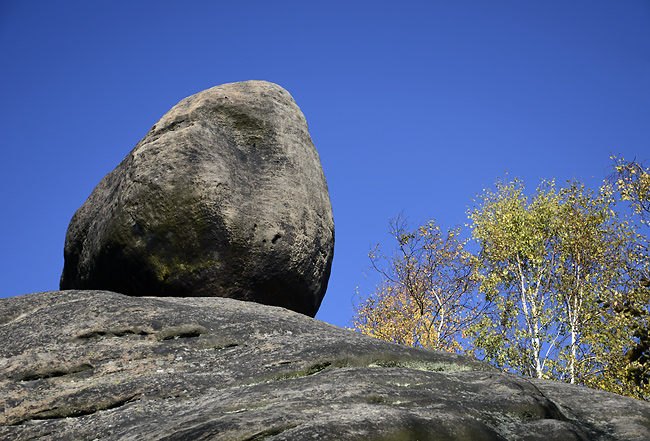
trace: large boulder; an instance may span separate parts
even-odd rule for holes
[[[0,439],[23,440],[220,440],[228,441],[377,440],[535,440],[601,440],[650,440],[650,403],[583,387],[505,374],[469,357],[395,345],[333,326],[281,308],[223,298],[173,298],[131,297],[109,292],[71,290],[0,299]]]
[[[214,87],[184,99],[161,118],[119,165],[101,181],[72,219],[67,232],[64,252],[65,262],[60,285],[61,289],[105,289],[133,296],[221,296],[281,306],[312,316],[316,314],[327,287],[334,247],[334,227],[328,190],[318,154],[311,140],[305,118],[289,93],[278,85],[261,81],[249,81]]]

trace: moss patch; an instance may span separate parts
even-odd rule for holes
[[[109,226],[94,265],[95,270],[94,279],[100,281],[100,287],[130,295],[141,295],[146,292],[150,295],[185,295],[187,279],[201,280],[201,272],[220,264],[210,255],[215,226],[210,223],[200,198],[193,194],[191,189],[175,188],[167,191],[145,192],[147,196],[128,201]]]

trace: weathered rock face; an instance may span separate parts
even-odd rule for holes
[[[131,297],[109,292],[71,290],[0,299],[0,431],[0,439],[101,440],[315,440],[650,440],[650,404],[582,387],[503,374],[472,358],[394,345],[335,327],[284,309],[223,298],[170,298]]]
[[[317,152],[311,140],[304,117],[288,92],[275,84],[259,81],[249,81],[218,86],[184,99],[164,116],[136,146],[117,168],[104,178],[73,217],[66,235],[61,289],[105,289],[133,296],[222,296],[281,306],[312,316],[316,314],[327,286],[333,254],[334,226],[327,186]]]

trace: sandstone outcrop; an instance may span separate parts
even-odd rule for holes
[[[334,227],[328,189],[317,152],[311,140],[305,118],[289,93],[278,85],[261,81],[249,81],[218,86],[184,99],[162,117],[119,165],[101,181],[72,219],[67,232],[64,252],[65,262],[60,285],[61,289],[105,289],[133,296],[221,296],[281,306],[312,316],[316,314],[327,286],[333,256]]]
[[[344,330],[284,309],[224,298],[131,297],[111,292],[70,290],[32,294],[0,300],[0,439],[25,440],[226,440],[230,441],[279,440],[630,440],[650,439],[650,403],[577,386],[504,374],[473,358],[395,345]]]

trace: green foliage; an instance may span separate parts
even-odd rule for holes
[[[610,158],[613,162],[612,167],[612,171],[607,178],[611,184],[616,186],[622,200],[630,202],[635,211],[641,218],[641,223],[648,223],[650,212],[650,167],[636,161],[637,160],[627,161],[622,157],[611,156]]]
[[[638,226],[616,209],[618,200],[629,201],[644,221],[649,215],[650,180],[647,169],[634,164],[619,162],[615,167],[617,175],[594,192],[575,180],[561,187],[553,181],[543,181],[534,193],[528,194],[521,179],[497,181],[493,189],[486,189],[478,196],[468,214],[473,237],[480,251],[475,255],[469,254],[457,228],[443,233],[432,221],[411,231],[401,217],[391,222],[391,232],[398,243],[394,253],[387,256],[377,247],[370,256],[373,266],[383,277],[375,293],[359,305],[353,324],[358,331],[397,343],[473,354],[505,371],[584,385],[643,399],[649,399],[645,386],[650,382],[650,285],[648,281],[649,253],[645,237],[638,233]]]
[[[622,391],[626,382],[623,368],[610,371],[614,361],[630,343],[629,327],[624,323],[612,328],[613,310],[602,307],[602,300],[626,289],[630,282],[630,276],[639,264],[638,257],[642,239],[627,220],[621,220],[614,209],[616,201],[611,187],[605,184],[595,193],[577,182],[569,182],[565,188],[557,188],[555,181],[543,182],[532,197],[526,196],[522,182],[516,179],[511,182],[497,182],[496,191],[486,190],[479,196],[476,207],[469,212],[474,236],[481,248],[478,258],[480,289],[491,312],[471,330],[476,352],[495,365],[505,370],[527,375],[601,387],[605,378],[613,379]]]
[[[473,235],[481,250],[477,260],[479,270],[480,290],[491,309],[480,324],[471,329],[475,346],[487,360],[501,368],[526,375],[532,375],[542,378],[544,374],[544,356],[541,350],[548,345],[553,345],[554,335],[547,330],[556,319],[557,308],[552,304],[556,300],[551,294],[551,283],[555,258],[554,245],[560,227],[557,214],[560,210],[554,182],[544,182],[538,190],[537,196],[531,200],[524,192],[523,183],[516,179],[511,182],[497,182],[495,192],[487,188],[478,199],[478,207],[468,213],[472,221]]]
[[[625,355],[628,363],[626,367],[626,378],[640,387],[646,388],[650,383],[650,343],[649,320],[650,314],[642,307],[627,303],[616,308],[616,311],[624,320],[632,322],[633,335],[637,340],[632,348],[630,348]],[[650,298],[650,281],[643,277],[637,290],[643,292],[643,298]]]
[[[639,258],[643,263],[641,269],[637,272],[638,284],[630,289],[631,294],[620,300],[613,305],[605,304],[614,308],[617,320],[627,324],[635,341],[631,348],[627,352],[625,358],[627,363],[625,367],[627,379],[646,391],[650,380],[650,312],[648,308],[650,301],[650,250],[647,246],[639,252]],[[610,156],[613,162],[608,179],[617,188],[621,200],[629,202],[635,213],[639,217],[641,224],[648,226],[650,222],[650,168],[635,160],[627,161],[622,157]]]

